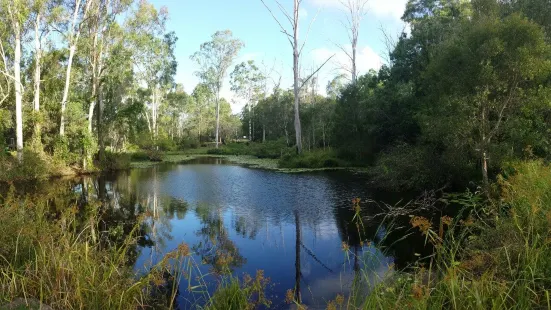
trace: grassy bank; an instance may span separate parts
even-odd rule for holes
[[[446,201],[466,208],[470,213],[456,218],[442,217],[432,221],[424,217],[414,216],[410,221],[411,229],[423,234],[436,251],[430,257],[423,257],[407,272],[402,271],[390,272],[376,285],[359,286],[347,299],[339,297],[329,303],[328,309],[550,309],[551,302],[551,167],[538,161],[515,163],[509,170],[509,175],[500,177],[497,183],[493,185],[491,197],[468,194],[448,196]],[[361,271],[358,282],[373,283],[369,273]]]
[[[0,176],[0,182],[11,182],[40,180],[54,177],[71,176],[109,171],[122,170],[130,168],[131,158],[131,154],[121,153],[105,152],[105,159],[101,161],[90,159],[85,164],[73,165],[68,164],[69,161],[61,156],[52,155],[39,151],[39,152],[29,149],[25,149],[21,160],[18,159],[16,153],[4,153],[0,155],[0,169],[3,173]]]
[[[143,168],[152,166],[160,162],[179,163],[201,158],[208,157],[223,158],[230,162],[252,168],[256,168],[289,173],[316,171],[345,169],[358,171],[362,171],[366,168],[356,167],[350,163],[338,158],[335,152],[329,149],[325,150],[306,151],[300,155],[295,154],[293,148],[289,148],[279,142],[256,143],[232,143],[220,146],[220,148],[205,147],[176,152],[159,152],[152,156],[149,152],[138,152],[131,154],[131,167],[136,168]]]
[[[443,216],[430,219],[412,214],[407,224],[411,233],[422,234],[435,251],[427,257],[421,257],[406,270],[392,270],[375,276],[369,261],[358,271],[349,296],[339,295],[327,304],[328,309],[537,309],[550,308],[551,302],[551,168],[539,160],[511,164],[491,187],[489,193],[444,195],[440,201],[464,210],[454,218]],[[142,231],[141,227],[152,215],[144,212],[121,236],[118,225],[102,227],[103,211],[100,201],[92,199],[86,203],[59,203],[55,198],[71,194],[57,192],[17,198],[12,190],[0,203],[0,306],[19,300],[35,301],[56,309],[103,309],[170,308],[175,297],[174,283],[184,280],[200,278],[201,274],[181,273],[183,266],[193,266],[188,245],[182,244],[147,272],[136,274],[132,267]],[[217,290],[212,296],[200,291],[202,303],[196,306],[211,309],[251,309],[269,303],[264,293],[268,281],[261,272],[254,277],[244,277],[241,281],[229,275],[221,281]],[[355,254],[343,244],[345,255],[351,257]],[[290,292],[290,303],[298,303]],[[382,242],[379,246],[384,253],[385,248]]]
[[[136,222],[125,228],[119,227],[127,222],[105,228],[102,224],[103,218],[101,203],[92,198],[86,205],[56,201],[57,197],[71,195],[67,192],[57,192],[39,196],[16,197],[13,188],[0,203],[0,278],[0,308],[26,309],[31,306],[59,309],[172,309],[175,305],[178,283],[185,281],[193,292],[197,291],[197,308],[226,309],[230,305],[236,305],[238,309],[253,308],[257,305],[270,303],[263,293],[268,281],[260,271],[255,277],[245,276],[242,281],[230,275],[223,277],[216,292],[210,296],[206,291],[203,280],[191,256],[190,248],[184,242],[171,252],[167,253],[160,262],[147,268],[147,272],[136,273],[133,268],[136,258],[138,244],[143,232],[141,227],[152,215],[145,213],[140,215]]]

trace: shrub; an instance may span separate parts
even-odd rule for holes
[[[326,168],[345,167],[349,165],[342,160],[338,159],[333,151],[328,151],[318,150],[311,152],[305,152],[299,155],[294,154],[294,155],[287,154],[282,157],[279,162],[279,167],[284,168]]]
[[[259,158],[268,158],[275,159],[279,158],[283,155],[287,154],[292,153],[292,148],[288,148],[283,140],[279,140],[275,141],[267,141],[264,143],[251,142],[241,143],[237,142],[233,143],[229,143],[220,147],[217,149],[214,148],[207,151],[208,154],[217,155],[248,155],[255,156]]]
[[[157,150],[149,150],[146,152],[148,157],[150,161],[154,161],[158,162],[162,161],[162,152],[161,152]]]
[[[373,179],[375,184],[380,187],[395,190],[402,190],[430,188],[435,184],[439,184],[443,183],[441,179],[445,175],[435,167],[440,167],[439,160],[429,152],[421,147],[417,147],[406,144],[402,144],[388,150],[381,154],[375,165],[370,169],[370,174]],[[435,170],[438,173],[434,174]]]
[[[124,153],[116,153],[108,151],[105,151],[105,156],[104,161],[100,162],[99,165],[103,171],[112,171],[130,169],[131,155]]]
[[[462,216],[452,219],[445,216],[433,223],[428,219],[418,216],[412,217],[410,224],[415,230],[419,230],[434,247],[435,253],[429,256],[430,264],[412,266],[411,272],[398,271],[378,285],[353,291],[347,303],[350,309],[440,309],[444,308],[461,309],[537,309],[548,308],[550,303],[549,290],[551,286],[551,177],[551,168],[541,161],[515,162],[507,167],[507,176],[500,176],[493,195],[448,195],[449,201],[473,210],[468,217]]]
[[[28,148],[23,149],[22,163],[18,162],[15,152],[13,155],[9,154],[0,156],[0,169],[2,172],[0,175],[0,181],[21,181],[41,179],[51,176],[69,174],[69,168],[60,160],[52,157],[43,152],[36,152]]]
[[[171,139],[167,137],[161,137],[157,139],[154,149],[157,149],[163,151],[176,151],[178,148],[177,144]]]
[[[149,155],[147,152],[143,151],[136,151],[131,153],[130,154],[131,160],[134,161],[149,161],[150,159]]]

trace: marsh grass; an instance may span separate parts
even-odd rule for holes
[[[53,207],[48,198],[29,195],[24,198],[17,197],[13,186],[0,203],[0,309],[14,301],[28,305],[41,304],[57,309],[173,309],[178,307],[177,301],[181,288],[187,286],[187,290],[194,295],[195,302],[192,306],[196,308],[219,309],[245,309],[240,305],[247,305],[247,309],[252,309],[260,304],[269,305],[264,290],[269,280],[260,272],[253,278],[247,275],[241,280],[230,275],[221,278],[216,292],[210,294],[207,288],[206,274],[202,274],[187,244],[183,243],[163,256],[158,263],[138,271],[133,268],[136,256],[141,225],[147,222],[147,213],[142,214],[128,234],[115,242],[110,239],[111,231],[101,231],[101,203],[92,200],[85,206],[68,205],[59,212],[59,205]]]
[[[425,237],[426,242],[434,246],[434,253],[413,264],[408,271],[388,272],[373,282],[373,273],[367,268],[361,269],[349,295],[343,301],[341,295],[328,303],[327,309],[551,309],[550,291],[551,287],[551,170],[549,166],[539,161],[512,163],[511,174],[506,177],[500,177],[494,187],[494,195],[488,199],[482,199],[480,195],[465,194],[448,196],[448,200],[466,208],[468,214],[462,213],[454,218],[443,216],[433,221],[420,216],[412,216],[410,220],[411,228]]]
[[[138,279],[134,278],[131,266],[128,266],[128,252],[135,244],[137,231],[133,230],[123,243],[118,245],[101,246],[98,241],[98,230],[92,217],[86,225],[77,224],[78,208],[72,207],[67,209],[55,219],[50,216],[46,203],[40,200],[29,199],[22,201],[15,198],[12,191],[2,205],[0,215],[0,240],[3,246],[0,252],[0,303],[6,303],[17,298],[34,299],[55,309],[133,309],[148,304],[152,282],[156,275],[152,273]]]

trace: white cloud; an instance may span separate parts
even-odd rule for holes
[[[308,14],[308,11],[306,9],[302,8],[300,8],[299,11],[299,17],[302,19],[307,18]]]
[[[404,12],[407,0],[368,0],[368,8],[370,12],[379,17],[389,17],[393,18],[400,19]],[[334,8],[343,8],[341,0],[309,0],[314,5],[323,7]]]

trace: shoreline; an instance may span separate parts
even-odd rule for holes
[[[161,161],[134,161],[130,163],[130,168],[133,169],[147,168],[164,163],[184,163],[201,158],[222,158],[233,164],[235,164],[249,168],[266,170],[284,173],[300,173],[326,171],[350,171],[356,173],[367,173],[366,168],[358,167],[334,167],[312,168],[282,168],[278,167],[278,159],[264,158],[260,158],[250,155],[222,155],[200,154],[183,154],[165,154]]]

